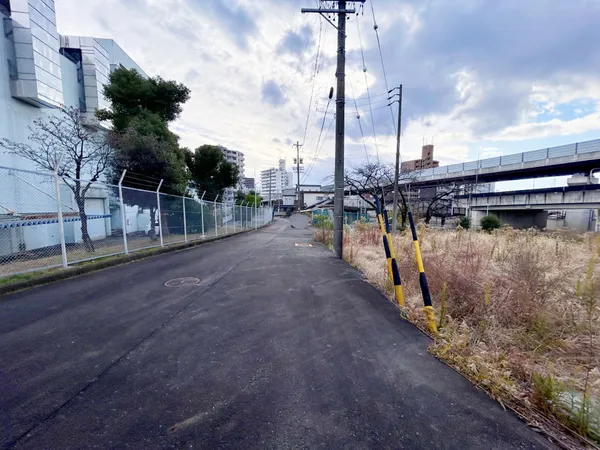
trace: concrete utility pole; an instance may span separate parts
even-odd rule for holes
[[[335,152],[334,193],[334,223],[333,244],[335,253],[339,258],[343,257],[344,194],[344,131],[345,123],[344,119],[345,111],[345,47],[347,14],[355,14],[355,9],[346,9],[347,3],[364,3],[366,0],[338,0],[338,9],[318,8],[302,8],[301,13],[319,13],[338,30],[337,47],[337,64],[336,75],[337,79],[336,102],[336,129]],[[337,26],[330,21],[324,14],[337,14]],[[320,0],[321,4],[326,0]]]
[[[401,128],[402,100],[402,84],[397,88],[399,91],[398,96],[399,94],[398,105],[399,103],[398,112],[397,135],[395,166],[394,188],[393,201],[392,233],[395,234],[397,231],[397,220],[398,198],[398,192],[400,161],[400,150]]]
[[[272,195],[272,177],[273,169],[269,169],[269,207],[271,207]]]
[[[293,145],[296,147],[297,153],[296,161],[297,169],[297,184],[296,195],[298,203],[298,210],[300,210],[300,168],[301,160],[299,154],[299,150],[302,145],[297,140],[297,143]]]

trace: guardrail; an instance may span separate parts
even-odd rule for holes
[[[486,168],[500,167],[528,162],[532,162],[555,158],[595,152],[600,152],[600,139],[546,148],[532,151],[473,161],[415,171],[414,174],[417,178],[425,178],[437,175],[442,175]]]

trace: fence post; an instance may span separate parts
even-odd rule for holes
[[[243,200],[240,206],[241,225],[242,231],[244,230],[244,225],[245,219],[247,219],[245,212],[245,209],[241,209],[244,207],[245,200],[244,202]]]
[[[258,220],[258,216],[257,197],[258,193],[255,193],[254,200],[254,219],[255,229],[256,231],[258,227],[257,218]]]
[[[215,232],[215,236],[218,236],[218,229],[217,218],[217,214],[216,203],[219,196],[218,194],[215,199],[213,204],[214,212],[214,220]]]
[[[57,213],[59,228],[60,243],[61,247],[62,263],[63,268],[67,268],[68,264],[66,248],[66,243],[64,229],[64,223],[63,219],[61,201],[60,192],[60,188],[58,172],[59,166],[62,160],[62,154],[57,163],[53,174],[54,178],[56,198],[57,202]]]
[[[235,221],[236,217],[235,210],[236,206],[235,203],[235,199],[232,204],[232,208],[233,222],[233,232],[235,235],[236,231],[236,225]]]
[[[124,169],[120,178],[118,185],[119,193],[119,197],[122,220],[123,236],[124,254],[128,254],[128,247],[126,227],[126,212],[124,206],[123,194],[122,189],[122,183],[125,175],[128,170]]]
[[[186,244],[188,240],[187,237],[187,231],[186,212],[186,198],[185,193],[186,195],[187,188],[186,188],[183,195],[182,199],[183,205],[183,217],[184,237],[184,241]]]
[[[228,216],[228,212],[227,203],[225,202],[226,203],[222,203],[224,211],[224,215],[225,231],[225,235],[229,234],[228,233],[228,226],[227,222]]]
[[[200,199],[201,205],[201,215],[202,237],[204,240],[205,236],[204,219],[204,204],[203,199],[206,193],[206,191],[204,191]]]
[[[161,179],[156,191],[157,201],[157,206],[158,220],[159,226],[160,246],[163,247],[164,245],[162,229],[161,208],[160,207],[160,196],[159,192],[163,182],[163,179]],[[153,223],[152,226],[156,226]]]

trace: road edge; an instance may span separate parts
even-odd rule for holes
[[[109,257],[105,260],[95,261],[83,263],[68,268],[27,280],[21,281],[0,286],[0,297],[12,293],[63,280],[98,271],[104,269],[173,252],[190,249],[205,244],[218,241],[232,237],[254,232],[272,225],[274,221],[254,229],[246,230],[238,232],[185,243],[179,243],[153,249],[143,252],[136,252]]]

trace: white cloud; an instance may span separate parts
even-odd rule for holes
[[[246,153],[247,175],[275,164],[281,155],[290,163],[294,153],[289,141],[303,140],[308,108],[312,109],[303,150],[308,165],[317,154],[310,181],[318,181],[330,172],[334,150],[334,129],[327,131],[336,103],[331,101],[318,152],[316,146],[330,87],[335,85],[336,31],[323,20],[320,44],[321,61],[314,82],[314,96],[309,106],[315,57],[319,40],[319,20],[316,15],[300,14],[300,8],[314,2],[267,0],[248,1],[202,0],[56,0],[59,33],[114,38],[147,73],[184,82],[193,91],[180,119],[171,126],[186,146],[193,148],[206,143],[218,143]],[[482,9],[480,0],[462,0],[464,5],[448,10],[439,2],[428,2],[383,0],[376,3],[378,23],[390,84],[405,83],[404,129],[402,138],[403,160],[419,157],[423,138],[436,144],[435,157],[445,165],[473,157],[468,150],[479,147],[478,139],[510,141],[546,138],[551,146],[552,137],[597,130],[600,116],[596,111],[573,120],[560,120],[560,115],[547,122],[537,122],[540,111],[555,115],[557,106],[585,97],[600,102],[600,79],[586,67],[579,71],[571,61],[569,70],[552,71],[545,61],[544,71],[535,71],[537,50],[544,41],[522,39],[512,54],[506,47],[515,43],[500,32],[471,37],[462,22]],[[360,27],[367,68],[366,76],[374,102],[378,154],[383,161],[393,161],[395,138],[391,117],[386,105],[376,41],[368,5],[363,16],[352,17],[348,24],[347,96],[360,98],[358,107],[369,156],[375,157],[375,142],[366,97],[366,87],[356,21]],[[366,158],[352,101],[347,102],[347,166]],[[294,36],[293,51],[281,52],[281,41],[290,35],[306,38],[311,44],[297,55],[302,43]],[[593,19],[595,11],[591,6],[585,14]],[[570,8],[584,8],[583,2],[575,2]],[[519,77],[521,65],[528,75]],[[464,49],[462,39],[471,44]]]

